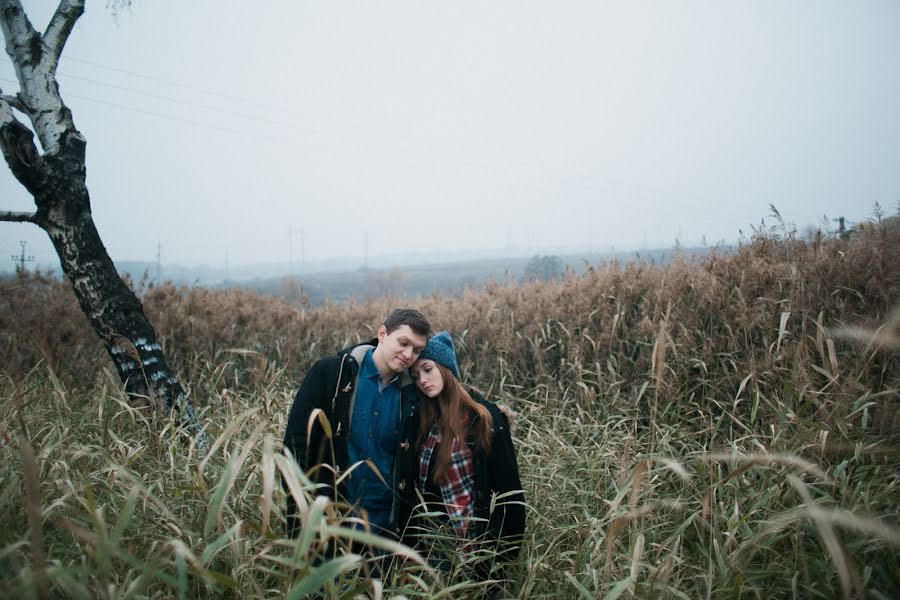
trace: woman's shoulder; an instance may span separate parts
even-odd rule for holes
[[[486,399],[482,393],[476,388],[475,388],[466,384],[465,389],[474,400],[492,412],[498,410],[498,405],[495,403]]]
[[[505,428],[508,424],[511,425],[514,420],[515,416],[514,412],[505,404],[500,404],[487,400],[477,389],[467,386],[467,390],[475,401],[486,408],[491,416],[494,428],[500,427],[501,429]]]

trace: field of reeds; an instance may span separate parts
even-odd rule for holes
[[[207,428],[211,446],[204,456],[177,431],[177,419],[128,404],[103,350],[77,307],[68,284],[39,274],[4,279],[0,292],[0,598],[302,598],[318,590],[326,597],[476,597],[485,586],[470,580],[471,564],[462,560],[449,576],[432,570],[416,553],[341,526],[342,508],[316,499],[279,446],[291,397],[314,359],[368,338],[391,308],[412,303],[455,337],[464,379],[516,412],[514,435],[528,508],[528,528],[521,555],[508,569],[501,596],[523,598],[900,598],[900,364],[900,231],[873,223],[847,239],[799,238],[787,228],[758,232],[734,251],[666,264],[596,265],[581,275],[517,286],[494,284],[455,298],[390,299],[307,308],[246,292],[160,286],[141,288],[142,301]],[[397,553],[399,566],[385,580],[369,580],[366,557],[343,551],[355,539]],[[303,508],[303,532],[298,540],[284,539],[282,474]]]

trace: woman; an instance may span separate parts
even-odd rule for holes
[[[410,371],[422,397],[406,428],[407,434],[398,488],[404,500],[398,522],[407,544],[422,546],[421,539],[415,540],[417,532],[440,529],[451,531],[469,556],[482,549],[490,560],[481,562],[477,574],[480,578],[499,578],[496,573],[490,574],[494,558],[507,561],[517,556],[525,525],[524,499],[507,416],[494,404],[487,401],[475,390],[461,385],[455,349],[449,333],[445,331],[432,336]],[[446,565],[447,557],[437,557]]]

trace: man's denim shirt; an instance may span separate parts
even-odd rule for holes
[[[365,464],[356,467],[348,480],[349,501],[371,512],[391,511],[393,499],[392,483],[394,459],[399,436],[401,391],[399,377],[395,377],[382,389],[381,377],[372,357],[372,350],[369,350],[361,364],[351,422],[348,447],[349,462],[351,466],[359,461],[369,459],[377,468],[387,485]]]

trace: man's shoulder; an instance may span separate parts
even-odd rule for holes
[[[327,371],[338,367],[343,358],[338,355],[330,355],[318,359],[311,367],[310,371],[324,370]]]
[[[348,380],[356,376],[358,370],[358,366],[353,358],[348,355],[331,355],[317,359],[306,373],[302,384],[297,393],[296,399],[307,400],[316,396],[326,394],[330,396],[335,385],[344,386]]]
[[[316,360],[306,373],[305,380],[310,381],[325,378],[323,379],[332,379],[340,369],[340,365],[345,359],[336,355],[331,355]]]
[[[350,353],[340,352],[342,353],[326,356],[321,358],[316,361],[311,368],[311,370],[323,370],[327,372],[339,370],[342,364],[343,364],[345,368],[351,364],[358,364],[359,361]]]
[[[308,373],[311,374],[319,372],[329,375],[335,375],[343,370],[346,374],[348,368],[354,373],[358,370],[366,355],[373,347],[369,344],[363,343],[343,349],[336,354],[330,355],[320,358],[313,364]]]
[[[320,363],[324,365],[333,364],[339,364],[343,360],[350,358],[350,356],[346,352],[342,351],[337,353],[324,356],[318,359],[315,363]]]
[[[358,344],[342,349],[335,357],[338,361],[338,365],[343,360],[351,361],[357,365],[362,365],[366,355],[376,347],[370,341]]]

